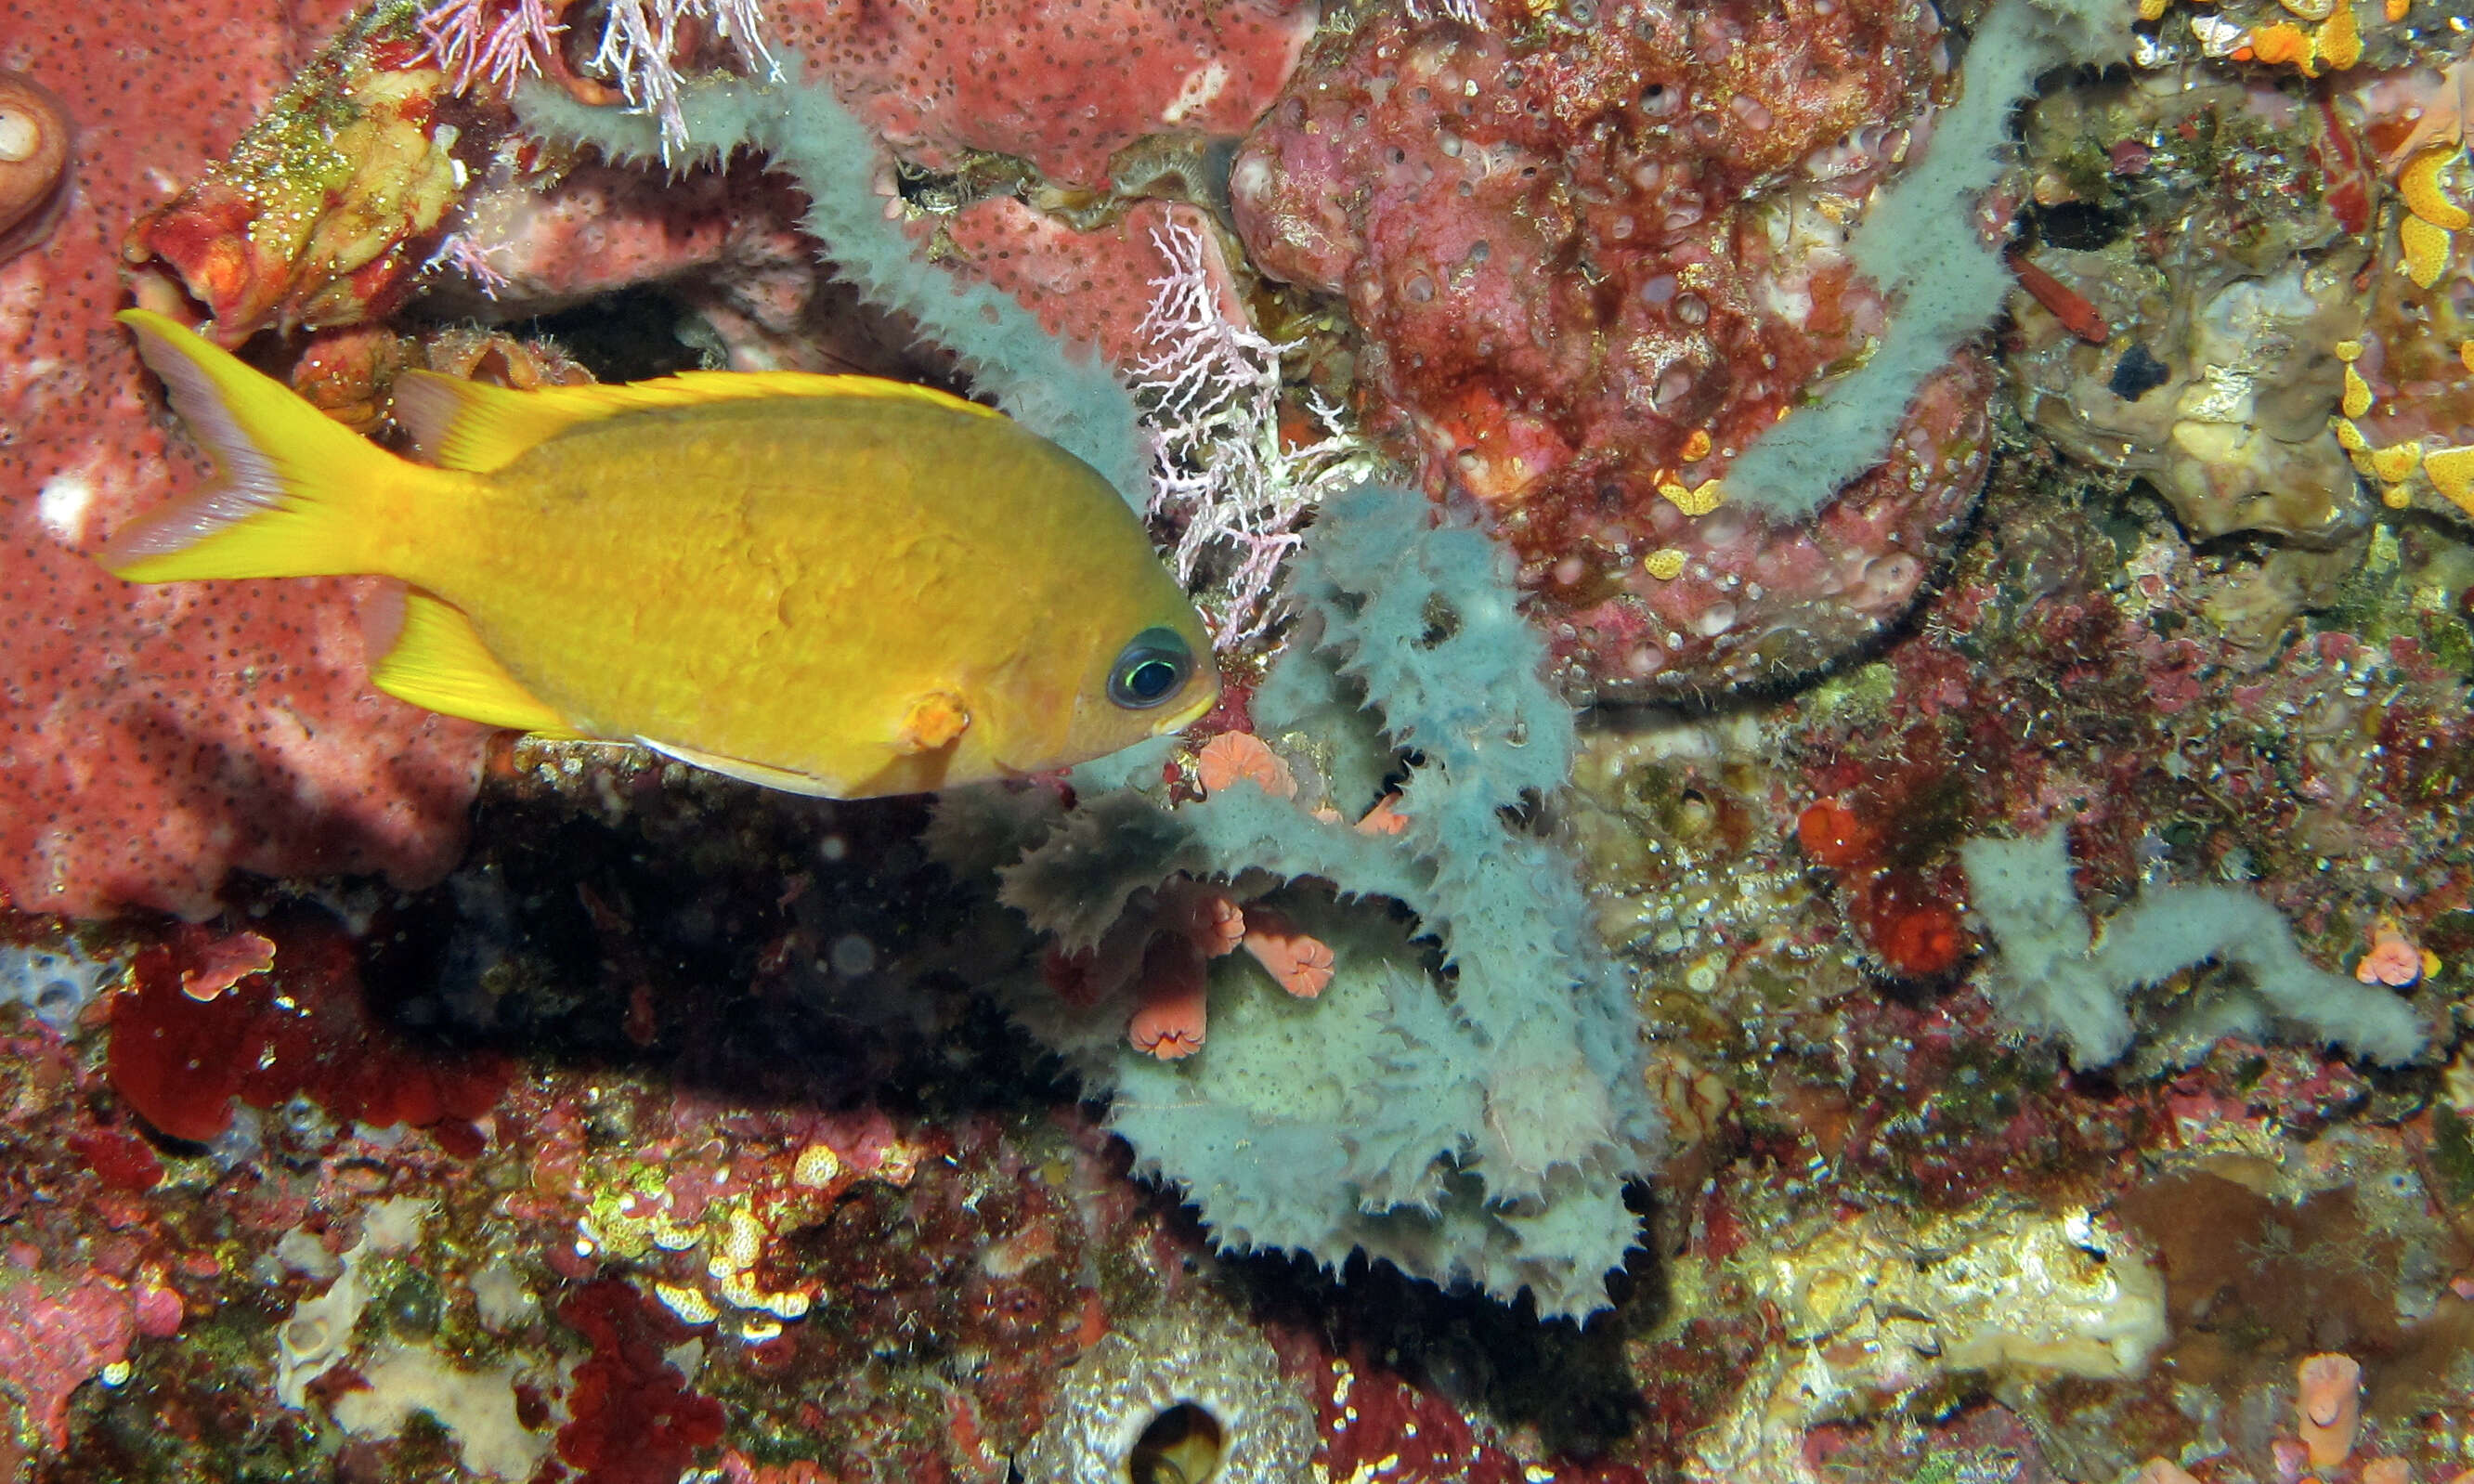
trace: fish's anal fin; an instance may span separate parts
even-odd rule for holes
[[[757,763],[639,736],[633,741],[667,757],[735,779],[782,791],[814,797],[844,798],[852,796],[839,782],[786,768]]]
[[[372,668],[372,683],[380,691],[433,711],[492,725],[570,740],[585,739],[567,718],[524,689],[487,647],[463,611],[418,589],[401,593],[401,614],[392,646]]]
[[[578,425],[637,412],[754,400],[854,398],[922,401],[976,416],[998,417],[1003,414],[932,388],[876,377],[785,372],[747,373],[693,372],[637,383],[547,387],[520,391],[417,370],[400,376],[394,385],[392,412],[424,457],[444,468],[488,473],[502,469],[528,450]]]
[[[928,693],[913,702],[896,735],[896,747],[905,755],[930,753],[948,748],[960,739],[972,722],[967,703],[958,695],[942,691]]]

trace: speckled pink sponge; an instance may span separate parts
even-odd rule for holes
[[[0,266],[0,894],[21,909],[97,916],[129,906],[203,915],[230,869],[282,874],[379,870],[405,884],[440,876],[458,855],[486,731],[422,712],[371,691],[348,583],[330,580],[130,587],[86,557],[120,521],[195,484],[200,477],[111,313],[126,302],[118,275],[121,231],[234,140],[344,12],[332,0],[299,7],[256,0],[182,8],[177,26],[141,0],[0,0],[0,66],[35,75],[65,101],[79,128],[73,194],[50,235]]]

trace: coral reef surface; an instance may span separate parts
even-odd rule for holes
[[[1983,361],[1962,354],[1917,396],[1888,458],[1806,523],[1716,503],[1726,469],[1828,372],[1859,357],[1890,308],[1848,258],[1844,226],[1922,137],[1947,61],[1933,10],[1904,1],[1678,8],[1615,0],[1582,19],[1508,5],[1370,10],[1353,33],[1322,45],[1240,153],[1230,180],[1239,229],[1262,273],[1345,301],[1363,344],[1368,418],[1431,491],[1467,490],[1493,508],[1579,692],[1630,699],[1796,674],[1836,656],[1904,614],[1972,506],[1989,454]]]
[[[1552,1484],[2453,1484],[2474,1460],[2474,546],[2465,18],[2432,0],[2090,0],[1260,4],[393,0],[362,11],[0,0],[0,73],[33,78],[74,125],[62,184],[0,242],[0,1484],[305,1479],[571,1484],[973,1484],[1080,1475]],[[1222,704],[1182,741],[967,797],[851,803],[773,795],[623,748],[481,737],[367,697],[348,583],[122,592],[79,554],[193,471],[108,313],[133,299],[202,324],[358,431],[390,441],[389,380],[411,366],[524,386],[724,366],[872,370],[1014,403],[1106,466],[1224,631]],[[1884,465],[1805,520],[1724,485],[1733,463],[1881,365],[1925,381]],[[1885,274],[1859,235],[1923,198],[1971,199]],[[1891,344],[1917,298],[1966,278],[1959,351]],[[2105,69],[2048,68],[2065,20],[2117,43]]]

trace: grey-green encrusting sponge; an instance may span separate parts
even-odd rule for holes
[[[1367,485],[1328,501],[1293,572],[1298,632],[1254,703],[1258,731],[1309,754],[1323,795],[1354,817],[1395,777],[1407,833],[1368,837],[1248,786],[1174,810],[1130,787],[1158,777],[1159,748],[1138,749],[1076,771],[1082,806],[1070,815],[1024,794],[948,799],[932,841],[957,868],[1006,862],[1005,897],[1066,948],[1089,946],[1175,872],[1220,879],[1250,901],[1283,909],[1336,951],[1336,978],[1318,1002],[1291,1001],[1240,956],[1217,963],[1205,1051],[1178,1064],[1156,1062],[1125,1045],[1125,1006],[1066,1007],[1031,974],[1013,988],[1019,1016],[1114,1101],[1109,1121],[1133,1143],[1144,1168],[1188,1189],[1225,1249],[1295,1251],[1335,1267],[1358,1249],[1441,1284],[1476,1286],[1508,1301],[1527,1288],[1544,1314],[1580,1316],[1606,1304],[1604,1279],[1637,1236],[1621,1186],[1649,1168],[1660,1145],[1628,986],[1599,950],[1570,862],[1512,818],[1568,780],[1573,720],[1543,678],[1544,647],[1517,612],[1509,558],[1468,520],[1443,518],[1416,492]],[[785,82],[704,81],[681,89],[687,144],[667,161],[717,163],[747,148],[792,175],[813,205],[804,224],[827,257],[872,301],[909,316],[1010,414],[1094,466],[1139,510],[1149,493],[1147,442],[1131,400],[1102,364],[1068,352],[1009,296],[922,263],[873,186],[877,146],[823,86],[801,84],[797,59],[784,56]],[[655,121],[527,85],[515,99],[525,128],[646,164],[666,159]]]
[[[2014,162],[2010,118],[2046,72],[2075,60],[2100,64],[2120,59],[2127,49],[2129,7],[2107,0],[1997,0],[1977,18],[1962,68],[1961,96],[1935,115],[1924,154],[1875,199],[1847,245],[1856,266],[1893,301],[1890,321],[1864,364],[1817,389],[1811,399],[1759,435],[1727,470],[1722,479],[1729,496],[1776,520],[1805,520],[1835,497],[1842,486],[1882,462],[1918,389],[1959,347],[1990,327],[2013,285],[2000,244],[1986,241],[1978,224],[1979,204]]]

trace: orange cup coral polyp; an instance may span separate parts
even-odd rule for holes
[[[69,161],[70,122],[64,107],[51,92],[22,74],[0,70],[0,258],[12,255],[34,242],[48,226]]]

